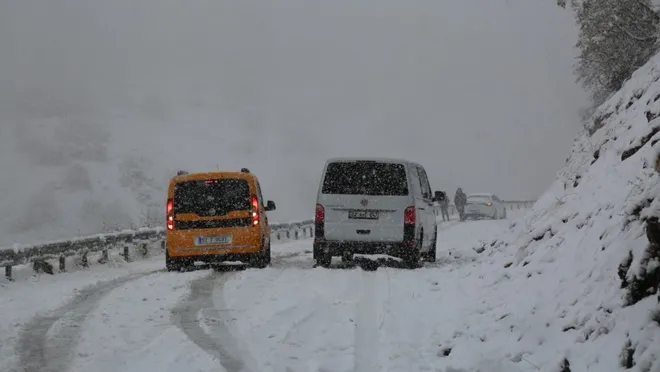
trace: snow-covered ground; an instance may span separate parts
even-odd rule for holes
[[[535,234],[521,231],[542,222],[538,209],[515,219],[442,222],[438,235],[438,261],[411,271],[386,262],[375,270],[342,267],[337,261],[331,269],[314,268],[310,240],[273,245],[273,265],[266,269],[222,269],[175,273],[162,272],[162,256],[118,267],[103,267],[50,277],[30,278],[4,285],[0,305],[4,318],[0,325],[0,371],[54,371],[99,372],[159,370],[166,371],[296,372],[387,371],[491,372],[518,371],[565,372],[561,364],[568,360],[571,371],[620,371],[621,350],[629,337],[633,342],[635,371],[656,372],[659,326],[650,320],[653,298],[624,308],[616,275],[617,256],[593,246],[588,233],[583,241],[579,231],[589,231],[589,223],[576,219],[553,230],[565,238],[556,242],[549,238],[533,240]],[[521,250],[521,236],[534,243]],[[625,233],[612,244],[620,244],[631,236]]]
[[[487,265],[474,248],[504,232],[510,221],[442,222],[438,243],[438,262],[416,270],[382,266],[375,271],[338,268],[330,269],[314,268],[309,240],[274,245],[273,267],[262,270],[205,270],[183,273],[162,272],[162,256],[118,267],[97,267],[93,270],[38,278],[27,278],[5,285],[0,303],[3,315],[0,344],[0,371],[140,371],[144,370],[239,371],[243,366],[252,371],[381,371],[443,370],[446,365],[474,366],[481,362],[491,365],[495,359],[509,365],[496,335],[489,336],[489,342],[475,340],[485,335],[479,329],[464,327],[474,321],[486,322],[488,316],[494,319],[503,314],[497,306],[490,310],[480,303],[482,296],[500,297],[480,282],[480,275]],[[484,356],[476,359],[465,352],[476,345],[483,349]],[[455,351],[446,358],[441,352],[450,345]]]
[[[123,265],[111,266],[94,266],[92,270],[83,270],[54,276],[46,275],[35,275],[18,279],[15,283],[3,282],[0,286],[0,313],[2,317],[0,324],[0,371],[19,371],[21,342],[23,328],[36,316],[46,315],[72,301],[83,293],[85,289],[106,282],[128,277],[132,275],[140,275],[163,269],[163,262],[162,257],[155,257],[151,259]]]
[[[451,221],[438,234],[438,263],[415,270],[382,267],[375,271],[306,269],[247,271],[234,274],[222,286],[219,280],[213,297],[216,308],[230,311],[224,319],[232,319],[232,336],[243,343],[242,358],[251,362],[253,371],[535,371],[537,366],[556,366],[557,353],[574,341],[573,335],[562,336],[560,319],[538,318],[530,308],[541,305],[554,311],[553,296],[519,296],[530,284],[523,281],[512,283],[505,279],[504,261],[494,261],[488,255],[490,247],[478,254],[483,243],[505,231],[510,221]]]
[[[197,278],[208,275],[208,270],[189,273],[170,274],[164,272],[164,255],[156,254],[148,259],[127,263],[120,259],[111,259],[110,264],[101,265],[92,260],[89,270],[68,266],[67,273],[54,275],[34,274],[29,266],[14,271],[14,283],[0,278],[0,312],[2,316],[0,323],[0,371],[64,371],[61,366],[72,361],[68,353],[73,350],[48,347],[49,341],[56,345],[83,345],[82,350],[78,355],[76,371],[129,370],[122,364],[116,364],[122,358],[129,358],[124,347],[119,348],[112,344],[112,340],[130,341],[156,337],[145,328],[152,322],[155,328],[159,327],[158,319],[170,323],[169,309],[189,290],[188,283]],[[273,259],[276,264],[283,257],[290,257],[303,252],[294,250],[296,245],[274,245]],[[97,320],[113,330],[97,333],[94,324]],[[85,342],[88,323],[93,337],[100,337],[89,343]],[[95,361],[92,367],[86,367],[86,354]],[[167,337],[170,346],[178,348],[179,342]],[[103,364],[113,355],[120,355],[120,359]],[[209,371],[217,371],[217,364],[212,363]],[[45,369],[31,369],[35,364]],[[172,359],[172,368],[178,364]],[[170,351],[164,354],[175,357]]]

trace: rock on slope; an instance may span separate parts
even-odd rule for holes
[[[543,324],[543,338],[559,340],[542,370],[605,371],[624,370],[650,372],[660,371],[660,297],[658,293],[660,273],[660,232],[657,221],[660,211],[660,132],[660,54],[634,74],[621,90],[600,107],[576,139],[571,153],[558,177],[525,218],[512,223],[509,238],[492,242],[490,254],[493,263],[502,258],[509,259],[501,270],[507,280],[528,283],[517,294],[530,300],[526,302],[533,317]],[[571,367],[562,368],[567,360]]]

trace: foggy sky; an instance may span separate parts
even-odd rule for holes
[[[426,166],[433,188],[447,190],[452,196],[457,186],[468,192],[492,191],[507,199],[535,198],[545,190],[565,160],[579,125],[577,110],[587,102],[572,75],[576,31],[571,12],[558,8],[553,1],[505,0],[279,0],[275,1],[171,0],[0,0],[0,146],[16,148],[30,136],[38,136],[45,124],[40,118],[57,117],[60,123],[72,120],[110,135],[108,147],[120,154],[135,153],[149,160],[155,178],[166,182],[165,174],[179,168],[198,170],[251,166],[258,171],[267,195],[278,201],[279,220],[309,218],[323,162],[327,157],[361,155],[410,158]],[[29,173],[2,160],[0,171],[24,178]],[[0,183],[0,191],[20,193]]]

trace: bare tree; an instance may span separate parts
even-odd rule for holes
[[[570,0],[571,7],[575,10],[577,23],[580,29],[576,46],[580,52],[575,69],[577,81],[592,93],[596,104],[601,103],[620,88],[633,72],[643,65],[658,51],[660,18],[650,0]],[[558,5],[564,8],[567,4],[567,0],[557,0]]]

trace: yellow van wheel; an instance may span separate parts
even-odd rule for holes
[[[166,248],[166,269],[171,272],[172,271],[180,271],[183,265],[182,264],[181,259],[174,258],[170,258],[168,250]]]
[[[254,254],[251,258],[250,266],[257,268],[265,268],[269,266],[271,262],[271,254],[270,243],[262,250],[258,253]]]

